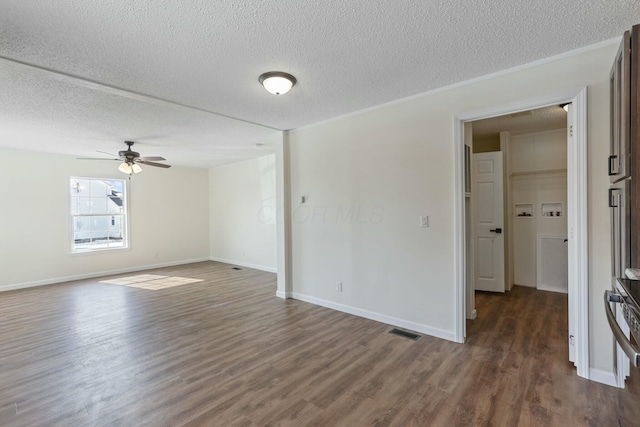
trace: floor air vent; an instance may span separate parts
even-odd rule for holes
[[[419,339],[420,337],[421,336],[410,332],[394,328],[395,329],[390,330],[389,333],[404,337],[415,341]]]
[[[238,267],[232,267],[233,270],[242,270],[242,268]]]

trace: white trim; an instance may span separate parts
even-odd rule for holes
[[[558,294],[567,294],[564,289],[556,288],[555,288],[551,286],[540,285],[532,287],[540,291],[550,292],[554,292]]]
[[[425,91],[421,93],[398,99],[388,102],[348,113],[335,117],[296,128],[291,130],[298,130],[311,128],[344,119],[406,102],[419,99],[446,91],[470,85],[543,65],[608,46],[620,44],[621,37],[614,38],[576,49],[565,52],[549,57],[544,58],[528,63],[509,68],[467,80]]]
[[[292,292],[289,292],[277,291],[276,294],[277,297],[284,299],[289,299],[293,298]]]
[[[510,132],[504,131],[499,132],[500,150],[502,152],[503,172],[503,185],[504,243],[505,274],[504,275],[504,287],[505,291],[511,291],[513,287],[513,280],[514,274],[513,269],[514,255],[513,246],[514,220],[515,212],[512,212],[512,205],[515,211],[515,206],[512,200],[512,182],[510,178],[511,174],[511,136]]]
[[[394,326],[425,334],[431,336],[451,341],[455,341],[455,336],[452,332],[436,328],[421,324],[408,321],[366,310],[306,295],[294,292],[290,295],[295,299],[349,314]]]
[[[573,213],[567,216],[568,224],[574,224],[569,230],[569,274],[570,282],[569,295],[574,296],[575,328],[575,350],[576,358],[574,362],[579,376],[590,379],[589,348],[589,284],[588,251],[588,212],[587,187],[588,179],[587,166],[588,162],[587,143],[587,90],[585,86],[571,99],[572,105],[570,111],[574,112],[575,144],[568,153],[568,158],[573,158],[575,162],[575,171],[572,175],[568,169],[567,180],[575,180],[575,191],[568,193],[568,197],[572,197],[573,204],[568,200],[567,212],[573,207]]]
[[[580,88],[569,90],[535,99],[523,100],[499,106],[490,107],[484,110],[465,112],[457,115],[453,119],[462,122],[471,121],[489,118],[526,111],[533,109],[541,108],[567,102],[574,102],[584,90],[585,102],[586,100],[586,87],[580,87]]]
[[[625,387],[619,387],[616,380],[614,373],[598,369],[592,368],[589,371],[589,376],[590,380],[597,382],[614,387],[621,388]]]
[[[465,191],[465,178],[464,147],[465,143],[464,138],[464,122],[454,116],[454,227],[454,263],[455,267],[454,274],[455,291],[454,328],[454,341],[460,343],[464,343],[466,335],[466,254]],[[462,193],[462,197],[458,196]]]
[[[532,287],[534,288],[541,291],[553,292],[558,293],[566,294],[568,293],[564,290],[559,288],[543,285],[539,285]]]
[[[21,283],[4,285],[0,286],[0,292],[39,286],[63,283],[65,282],[95,278],[117,274],[133,272],[152,269],[181,265],[194,263],[198,262],[209,261],[209,258],[195,258],[197,259],[192,259],[169,262],[158,264],[148,265],[112,270],[75,275],[53,278],[30,282],[25,282]]]
[[[235,265],[254,269],[273,273],[277,273],[277,268],[265,266],[244,262],[215,257],[210,257],[210,260],[223,263]]]
[[[568,165],[568,181],[574,178],[576,187],[574,193],[568,195],[571,199],[569,207],[574,206],[567,218],[569,224],[569,259],[575,261],[569,265],[570,275],[569,292],[571,308],[570,313],[575,314],[575,318],[569,318],[570,329],[574,331],[575,347],[575,363],[578,376],[589,379],[590,373],[589,369],[588,268],[587,187],[587,93],[586,86],[576,89],[539,98],[526,100],[482,110],[463,113],[453,117],[454,133],[454,210],[454,273],[456,305],[455,310],[455,341],[464,343],[465,323],[465,227],[464,196],[463,180],[464,158],[462,148],[464,144],[464,122],[519,112],[567,102],[573,102],[575,135],[573,147],[568,147],[568,158],[576,162]]]

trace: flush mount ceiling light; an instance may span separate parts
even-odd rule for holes
[[[569,108],[569,104],[571,103],[564,103],[559,105],[561,108],[567,112],[568,112]]]
[[[295,77],[285,72],[280,72],[274,71],[272,72],[268,72],[263,74],[259,77],[259,81],[265,88],[269,92],[276,95],[281,95],[286,93],[295,85],[297,81]]]

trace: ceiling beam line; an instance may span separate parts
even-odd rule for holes
[[[60,71],[22,61],[0,56],[0,61],[4,61],[38,70],[45,73],[53,75],[57,80],[67,82],[79,86],[109,94],[161,106],[170,106],[197,111],[240,122],[272,130],[283,131],[281,129],[223,114],[217,112],[194,106],[126,89]]]

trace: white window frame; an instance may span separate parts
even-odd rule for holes
[[[68,201],[67,205],[69,221],[69,232],[70,254],[81,254],[98,253],[108,251],[117,251],[129,249],[129,223],[128,200],[128,184],[126,179],[114,178],[84,177],[78,176],[71,176],[67,178],[68,194]],[[73,187],[74,180],[97,181],[118,181],[122,183],[122,208],[120,213],[101,213],[79,214],[72,211]],[[121,245],[109,247],[98,247],[76,248],[75,222],[78,217],[104,217],[106,216],[120,216],[122,225],[121,229],[123,234]]]

